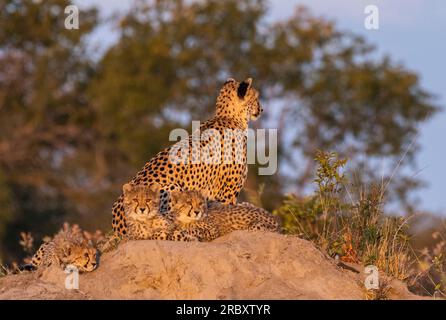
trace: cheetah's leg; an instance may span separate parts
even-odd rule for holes
[[[150,237],[151,240],[159,240],[180,241],[195,241],[200,240],[195,236],[188,230],[179,230],[171,228],[169,229],[163,229],[156,231],[153,232]]]
[[[104,240],[100,241],[97,246],[98,250],[102,253],[108,252],[116,248],[121,241],[128,238],[124,238],[115,233],[106,236]]]
[[[199,241],[199,238],[191,233],[190,231],[186,230],[174,230],[169,236],[169,240],[174,241],[184,241],[188,242],[195,241]]]
[[[255,221],[257,222],[253,222],[248,226],[248,230],[255,231],[274,231],[276,230],[272,230],[271,226],[263,222],[261,222]]]
[[[150,236],[150,240],[169,240],[170,234],[168,231],[156,231]]]
[[[253,222],[249,225],[248,230],[263,231],[267,231],[272,232],[281,233],[281,228],[279,224],[274,222],[266,222],[257,221]]]
[[[199,221],[196,226],[189,230],[190,234],[194,235],[199,241],[204,242],[212,241],[219,237],[220,236],[220,232],[218,227],[213,223],[208,221]]]

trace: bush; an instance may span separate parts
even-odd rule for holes
[[[317,188],[315,194],[307,197],[301,197],[289,194],[284,202],[274,213],[282,218],[284,231],[291,234],[296,234],[315,243],[321,249],[333,257],[337,257],[344,262],[359,263],[366,265],[374,265],[387,274],[401,280],[407,279],[411,274],[411,266],[414,262],[410,251],[407,218],[386,216],[383,211],[384,197],[384,186],[371,185],[367,188],[363,186],[355,186],[354,189],[359,191],[352,195],[347,189],[347,179],[342,171],[347,162],[345,158],[340,160],[336,153],[328,153],[319,151],[316,156],[317,168],[315,181]]]

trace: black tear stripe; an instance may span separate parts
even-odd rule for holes
[[[237,94],[239,98],[244,98],[245,94],[246,95],[249,85],[247,82],[243,81],[244,82],[241,82],[237,90]]]

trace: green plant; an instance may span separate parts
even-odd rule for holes
[[[282,218],[285,232],[298,235],[313,242],[320,248],[333,257],[337,255],[343,262],[360,263],[365,265],[373,264],[380,270],[398,279],[407,279],[410,274],[410,267],[413,262],[410,255],[409,238],[407,230],[408,224],[406,218],[385,216],[383,209],[384,200],[382,186],[375,185],[356,187],[358,191],[352,195],[346,188],[347,179],[343,171],[347,161],[338,157],[336,153],[330,153],[318,151],[315,159],[317,166],[315,182],[317,187],[314,195],[302,198],[295,195],[289,195],[281,206],[274,213]]]

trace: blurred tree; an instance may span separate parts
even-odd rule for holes
[[[82,40],[96,24],[96,10],[81,11],[81,24],[79,30],[67,30],[64,26],[65,15],[63,10],[71,2],[63,0],[39,1],[16,0],[0,2],[0,111],[2,115],[0,119],[0,206],[0,250],[10,252],[18,248],[18,233],[26,228],[36,231],[38,235],[53,231],[69,209],[66,199],[73,197],[80,186],[79,181],[88,179],[81,162],[74,167],[68,169],[66,164],[91,146],[94,140],[90,128],[93,119],[84,94],[91,72],[90,64],[84,53]],[[3,206],[6,202],[11,205]]]
[[[265,113],[255,127],[279,128],[279,173],[274,176],[257,176],[256,168],[251,168],[245,196],[251,199],[260,186],[265,186],[260,201],[270,210],[280,199],[280,192],[294,190],[301,193],[314,177],[313,159],[317,149],[335,150],[367,179],[377,179],[373,161],[383,158],[390,163],[401,156],[418,130],[418,125],[433,115],[436,110],[430,95],[421,88],[417,75],[394,63],[387,57],[379,58],[372,47],[361,38],[338,30],[332,22],[320,19],[300,7],[288,20],[272,22],[268,18],[267,4],[264,0],[190,1],[175,0],[136,1],[129,12],[116,18],[119,38],[96,64],[85,55],[85,38],[97,24],[96,10],[80,11],[80,30],[65,30],[63,9],[70,1],[57,0],[43,1],[1,1],[0,10],[0,120],[0,188],[8,194],[13,214],[0,210],[0,222],[8,225],[0,229],[1,243],[17,243],[19,231],[38,230],[37,238],[69,216],[87,227],[109,227],[110,209],[122,186],[155,153],[168,144],[168,133],[174,127],[190,128],[190,120],[204,120],[211,115],[218,90],[227,77],[254,77],[254,86],[260,90]],[[397,174],[388,188],[406,204],[408,187],[417,181]],[[416,143],[408,151],[407,158],[411,160],[417,149]]]
[[[121,19],[118,28],[121,36],[117,44],[110,49],[101,62],[97,81],[91,87],[92,98],[104,124],[100,128],[109,128],[107,135],[114,137],[122,148],[113,152],[122,152],[140,165],[166,143],[167,132],[153,129],[164,127],[170,121],[204,119],[213,112],[213,104],[219,87],[227,76],[241,78],[252,75],[255,87],[260,89],[266,111],[262,125],[279,128],[281,172],[273,177],[258,177],[256,170],[251,170],[247,188],[254,192],[261,181],[268,183],[263,199],[272,202],[264,204],[271,208],[277,198],[277,189],[303,191],[313,178],[315,150],[333,149],[343,156],[349,158],[350,167],[359,172],[368,172],[367,179],[381,180],[372,165],[376,159],[386,159],[388,163],[396,163],[418,131],[417,126],[435,113],[436,107],[431,104],[431,96],[420,87],[417,75],[392,62],[388,57],[376,58],[375,50],[360,37],[336,30],[334,23],[313,16],[305,9],[299,7],[289,20],[272,23],[266,22],[267,4],[262,0],[196,1],[167,0],[163,1],[137,1],[131,11]],[[408,204],[408,185],[415,187],[414,180],[401,176],[398,180],[395,176],[389,189],[403,203]],[[408,150],[407,159],[411,160],[417,149],[416,143]],[[120,109],[119,117],[114,113]]]

